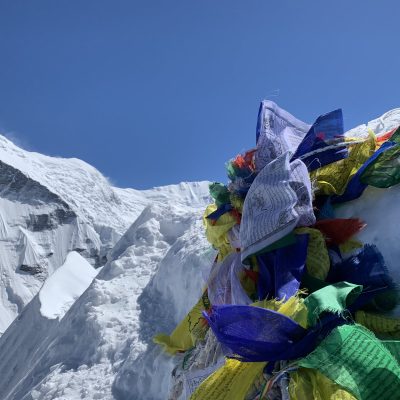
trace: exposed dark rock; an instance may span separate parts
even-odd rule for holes
[[[52,216],[58,223],[69,223],[76,215],[71,209],[69,205],[56,194],[50,191],[49,189],[38,182],[30,178],[19,170],[0,160],[0,197],[6,198],[13,201],[18,201],[25,204],[35,205],[50,204],[57,204],[57,207]]]
[[[35,275],[42,274],[44,271],[43,267],[39,265],[30,266],[28,265],[22,264],[19,268],[19,270],[30,274],[33,275]]]
[[[71,210],[56,209],[55,211],[48,214],[38,214],[40,215],[29,214],[29,219],[26,223],[29,230],[36,232],[53,229],[59,225],[66,224],[70,223],[76,217],[75,213]]]

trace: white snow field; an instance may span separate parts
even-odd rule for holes
[[[97,274],[97,270],[90,265],[79,253],[73,251],[68,254],[66,260],[63,265],[54,272],[44,283],[39,293],[40,309],[40,314],[49,319],[57,318],[61,319],[69,309],[78,297],[79,298],[91,283]]]
[[[205,240],[201,218],[205,207],[210,202],[207,182],[185,183],[143,191],[114,188],[97,170],[80,160],[53,158],[22,150],[0,135],[0,328],[3,333],[0,339],[0,400],[67,400],[90,399],[141,400],[167,400],[171,381],[171,373],[179,359],[162,354],[161,349],[152,343],[153,334],[160,332],[169,333],[198,299],[216,253]],[[396,205],[400,192],[399,185],[386,191],[368,188],[361,198],[341,208],[341,215],[363,217],[368,224],[361,239],[377,243],[391,269],[395,270],[400,255],[398,223],[400,209]],[[368,127],[380,134],[400,125],[400,109],[396,109],[369,123]],[[366,134],[366,126],[359,126],[348,133],[354,136]]]
[[[142,191],[115,188],[94,168],[82,161],[75,159],[65,159],[50,157],[20,149],[4,137],[0,136],[0,332],[1,335],[9,325],[38,291],[47,277],[63,264],[69,251],[77,251],[94,266],[99,267],[107,263],[106,255],[148,204],[174,201],[183,206],[195,206],[203,203],[207,197],[207,183],[182,184]]]
[[[174,365],[174,360],[164,355],[151,342],[152,336],[159,331],[170,331],[200,296],[202,278],[210,266],[215,255],[203,237],[201,217],[202,208],[174,205],[155,205],[147,207],[110,252],[110,260],[102,269],[88,289],[60,320],[53,317],[65,311],[63,306],[69,286],[59,291],[61,300],[57,300],[55,292],[44,285],[40,292],[13,323],[0,340],[0,372],[0,399],[164,399],[168,391],[170,374]],[[56,284],[55,279],[49,285],[53,290]],[[68,260],[61,270],[72,261],[68,255]],[[47,305],[43,311],[43,297]],[[86,265],[82,274],[88,274]]]

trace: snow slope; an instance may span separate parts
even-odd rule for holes
[[[50,157],[20,149],[7,139],[0,135],[0,335],[38,291],[46,278],[62,265],[68,253],[73,250],[79,253],[97,268],[105,264],[107,260],[106,255],[146,206],[153,203],[170,201],[171,197],[179,204],[186,206],[205,201],[207,183],[172,185],[163,189],[157,188],[145,191],[115,188],[94,168],[82,161],[75,159],[66,159]]]
[[[72,252],[68,254],[64,264],[51,275],[44,283],[39,293],[40,306],[40,314],[49,319],[62,318],[71,306],[82,294],[89,286],[98,272],[81,256],[76,252]]]
[[[201,216],[208,201],[207,183],[188,183],[143,191],[113,188],[99,172],[81,161],[57,159],[23,151],[4,139],[0,139],[0,161],[16,176],[26,183],[14,190],[0,188],[0,245],[8,243],[10,254],[18,259],[9,270],[5,269],[0,250],[2,289],[8,272],[8,285],[4,290],[11,304],[20,304],[4,322],[5,326],[19,313],[0,340],[0,400],[72,400],[79,399],[162,400],[167,399],[171,373],[178,360],[164,355],[150,340],[156,332],[169,332],[199,298],[202,285],[215,254],[204,238]],[[400,187],[394,187],[388,192],[368,189],[361,200],[352,202],[340,210],[341,215],[362,216],[369,224],[362,237],[379,245],[391,267],[400,256],[400,248],[388,246],[399,237],[399,228],[383,229],[400,216],[400,210],[392,206],[388,220],[381,219],[382,212],[400,197]],[[73,272],[83,264],[82,273],[68,279],[82,279],[86,286],[92,278],[90,267],[82,261],[82,256],[95,266],[93,253],[106,263],[89,286],[70,308],[71,299],[78,295],[70,291],[71,285],[61,285],[69,269]],[[32,286],[24,298],[13,274],[18,265],[36,260],[47,260],[46,273],[20,275]],[[400,124],[400,109],[396,109],[367,125],[380,134]],[[349,132],[351,136],[365,135],[367,124]],[[35,201],[27,201],[32,186],[38,192]],[[49,244],[58,260],[50,262],[49,249]],[[0,306],[0,320],[6,307],[5,300]],[[74,247],[79,249],[80,256],[70,254]],[[0,167],[0,186],[3,174]],[[33,279],[40,283],[32,285]],[[59,285],[65,289],[56,290]]]
[[[41,311],[36,297],[25,309],[0,340],[0,353],[7,357],[7,370],[17,373],[0,374],[0,399],[8,399],[143,399],[164,398],[168,390],[170,373],[175,364],[173,359],[164,355],[151,342],[152,336],[160,330],[169,332],[200,296],[202,277],[210,266],[215,255],[204,238],[201,218],[202,209],[167,205],[155,205],[146,208],[110,253],[110,260],[103,268],[92,284],[60,321],[46,318]],[[19,348],[30,349],[30,353],[15,351],[16,337]],[[35,331],[34,326],[45,326],[46,334],[40,329]],[[38,299],[44,295],[40,291]],[[48,292],[45,285],[42,290]]]

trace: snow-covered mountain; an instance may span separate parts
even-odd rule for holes
[[[16,319],[0,340],[0,352],[5,370],[0,376],[0,399],[148,399],[165,398],[174,361],[151,344],[151,337],[160,330],[170,331],[200,294],[200,283],[215,255],[202,235],[201,209],[168,204],[147,206],[110,253],[111,257],[88,289],[60,320],[48,317],[64,313],[62,304],[51,307],[51,316],[48,310],[43,313],[43,303],[50,304],[54,303],[51,293],[45,286]],[[64,293],[69,291],[68,283],[58,281],[59,290],[64,286]]]
[[[64,159],[50,157],[20,149],[4,137],[0,136],[0,327],[1,334],[38,291],[46,278],[62,265],[68,253],[73,250],[79,253],[97,268],[105,264],[107,260],[106,254],[116,243],[147,205],[168,202],[172,199],[183,206],[195,206],[207,197],[206,183],[192,184],[183,184],[144,191],[115,188],[94,168],[79,159]]]
[[[185,183],[143,191],[114,188],[97,170],[80,160],[54,158],[22,150],[0,135],[0,330],[5,333],[0,337],[0,400],[73,400],[77,399],[164,400],[168,397],[171,373],[177,362],[152,344],[151,337],[158,332],[169,332],[197,300],[215,254],[205,239],[201,218],[209,199],[207,182]],[[378,134],[400,125],[400,109],[396,109],[367,124]],[[348,132],[353,136],[364,135],[367,129],[365,125]],[[380,196],[376,191],[374,205],[379,208]],[[393,190],[393,196],[397,198],[400,194]],[[355,210],[343,210],[349,215]]]

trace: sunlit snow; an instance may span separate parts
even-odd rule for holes
[[[57,318],[62,318],[74,302],[88,287],[98,272],[81,256],[76,252],[72,252],[67,255],[66,260],[63,265],[54,272],[45,282],[39,293],[40,306],[40,313],[45,317],[50,319]]]

